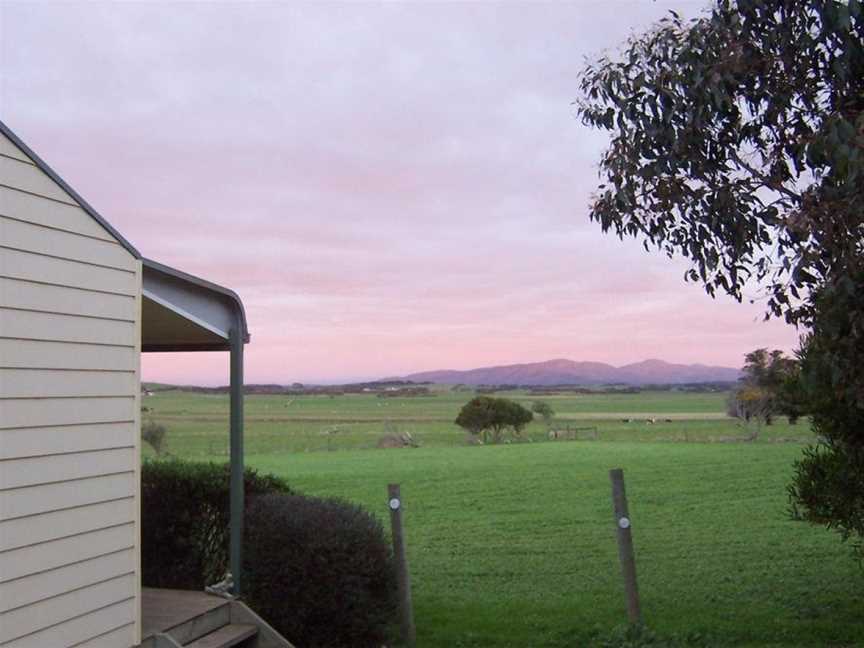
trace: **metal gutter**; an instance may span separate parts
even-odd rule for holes
[[[142,265],[145,267],[179,279],[205,289],[216,293],[226,297],[234,303],[243,335],[243,343],[249,343],[250,339],[247,323],[245,311],[242,301],[237,293],[229,289],[195,276],[147,258],[141,257]]]

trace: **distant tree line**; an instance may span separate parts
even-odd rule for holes
[[[411,397],[423,397],[436,396],[428,387],[421,387],[407,387],[393,388],[376,392],[378,398]]]
[[[429,392],[428,386],[432,382],[417,382],[405,380],[390,380],[334,385],[306,385],[295,382],[290,385],[274,384],[256,384],[248,383],[243,386],[244,393],[248,395],[282,395],[297,396],[308,395],[339,396],[347,394],[375,393],[400,390],[425,390]],[[189,385],[167,385],[155,383],[144,383],[141,387],[151,392],[176,390],[193,393],[212,394],[228,394],[231,387],[226,385],[213,387]],[[419,392],[406,395],[424,395]]]

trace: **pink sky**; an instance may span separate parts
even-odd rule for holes
[[[252,337],[246,360],[248,382],[334,381],[563,357],[623,364],[648,358],[740,366],[744,352],[763,346],[793,349],[799,333],[779,321],[762,323],[763,306],[709,298],[699,286],[682,282],[686,264],[644,251],[638,242],[605,236],[586,218],[604,138],[576,121],[571,103],[577,97],[578,73],[585,58],[615,48],[634,30],[643,30],[671,8],[692,16],[700,2],[574,2],[570,4],[180,4],[0,4],[0,116],[145,255],[236,290],[245,301]],[[227,354],[145,355],[144,379],[217,385],[227,382]]]

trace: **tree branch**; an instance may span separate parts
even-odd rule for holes
[[[769,177],[762,173],[742,159],[734,149],[729,151],[730,157],[748,172],[761,181],[764,186],[784,194],[799,204],[802,200],[801,194],[796,193],[781,184],[772,182]]]

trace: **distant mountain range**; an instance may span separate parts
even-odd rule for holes
[[[524,385],[529,386],[610,384],[617,383],[630,385],[728,382],[737,381],[741,374],[738,369],[697,364],[672,364],[655,358],[619,367],[597,362],[581,362],[565,359],[555,359],[543,362],[486,367],[468,370],[444,370],[415,373],[399,378],[406,381],[474,385]]]

